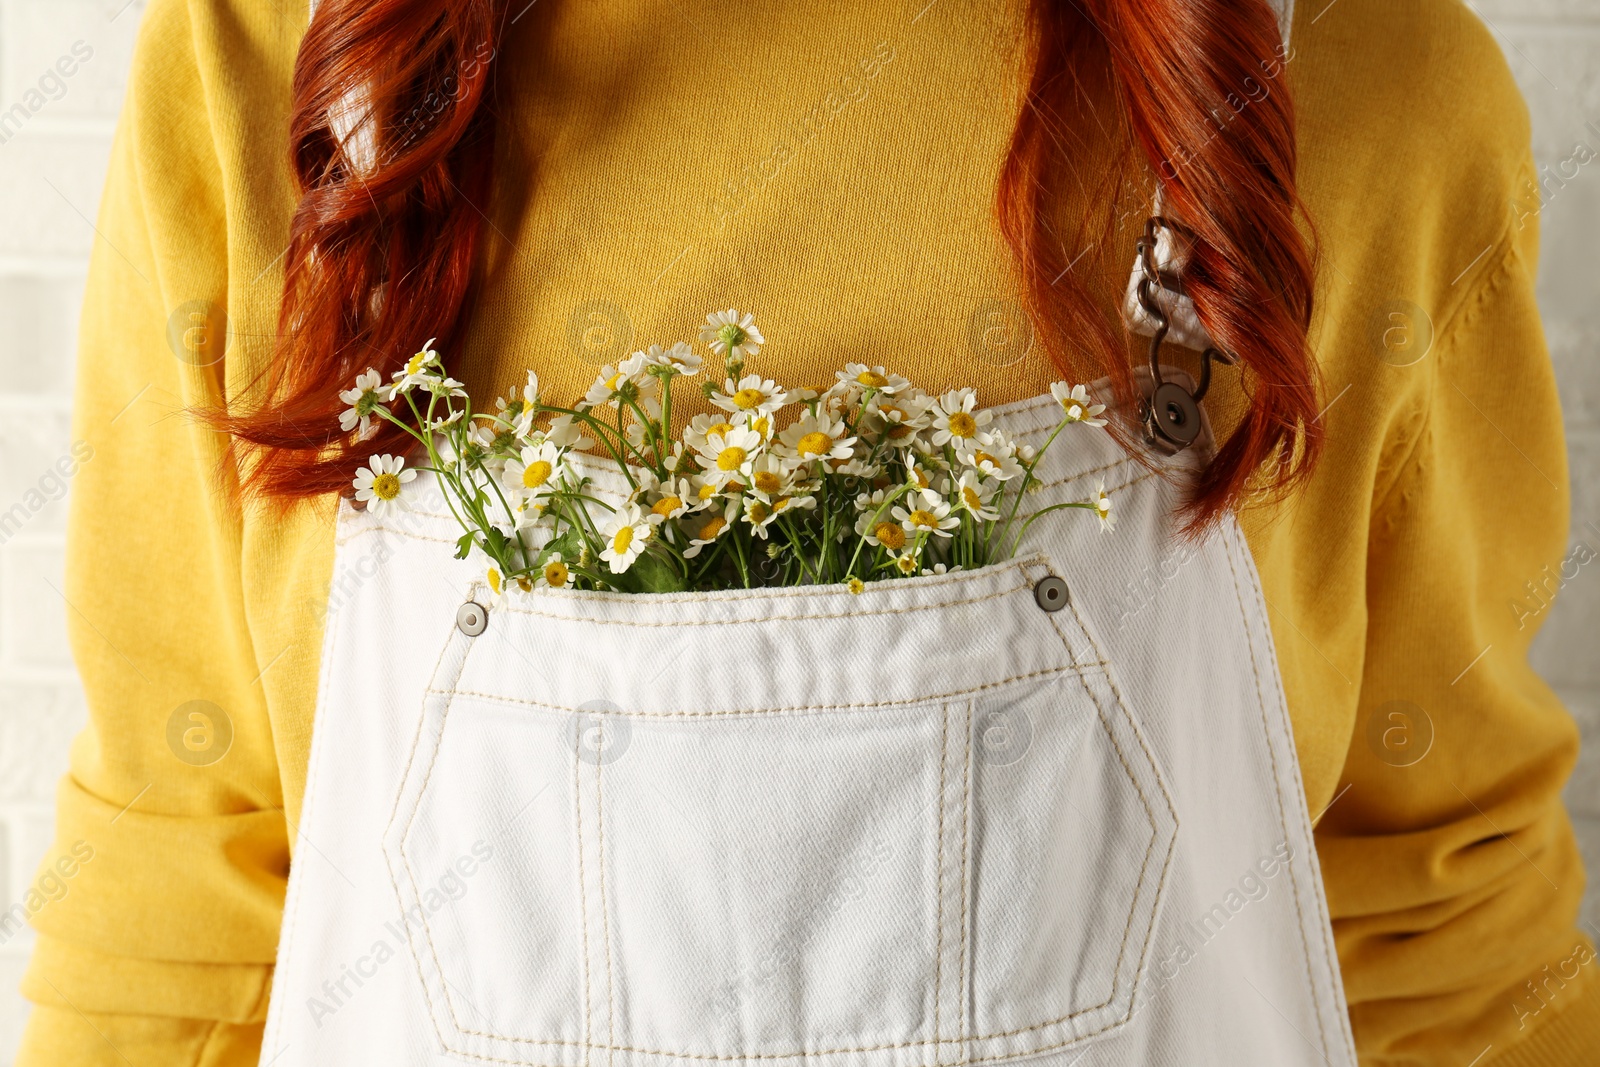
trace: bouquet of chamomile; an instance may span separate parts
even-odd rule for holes
[[[341,396],[343,429],[368,435],[379,418],[398,424],[418,440],[417,467],[394,455],[373,455],[354,477],[355,499],[376,515],[409,507],[408,488],[419,469],[432,472],[461,528],[457,558],[481,552],[494,594],[550,587],[633,592],[670,592],[835,583],[860,594],[871,582],[978,567],[1013,556],[1030,523],[1050,511],[1076,507],[1092,511],[1105,531],[1115,522],[1103,481],[1092,500],[1053,504],[1021,519],[1018,511],[1043,454],[1067,426],[1104,426],[1103,410],[1082,385],[1052,385],[1063,417],[1039,448],[1011,440],[967,388],[932,396],[883,366],[849,363],[825,389],[788,389],[748,367],[766,343],[752,316],[731,310],[709,314],[699,339],[722,364],[720,379],[700,386],[713,411],[673,427],[674,386],[704,370],[703,357],[688,344],[654,345],[602,370],[585,396],[567,408],[546,400],[532,371],[519,397],[497,399],[494,412],[478,411],[428,341],[387,384],[370,368]],[[610,490],[597,487],[592,472],[611,466],[621,477]]]

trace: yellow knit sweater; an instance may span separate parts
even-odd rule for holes
[[[1492,38],[1457,0],[1346,0],[1300,5],[1288,69],[1301,117],[1301,183],[1323,250],[1314,344],[1324,374],[1328,455],[1303,495],[1241,516],[1265,587],[1312,812],[1356,1032],[1365,1064],[1506,1067],[1591,1063],[1600,1045],[1600,967],[1573,922],[1585,879],[1559,794],[1577,751],[1576,727],[1524,659],[1543,608],[1525,590],[1563,558],[1568,484],[1556,396],[1534,300],[1537,206],[1525,111]],[[227,443],[181,413],[249,383],[271,351],[293,192],[285,152],[291,67],[306,18],[305,0],[151,0],[112,157],[81,329],[76,434],[93,447],[73,490],[68,596],[91,717],[60,788],[58,840],[47,863],[70,858],[69,892],[33,914],[40,938],[24,990],[37,1003],[19,1062],[26,1067],[255,1063],[305,774],[333,544],[331,499],[278,520],[241,504]],[[684,337],[709,308],[755,310],[770,335],[762,366],[778,378],[803,383],[856,356],[891,365],[928,389],[972,383],[987,404],[1039,393],[1055,375],[1015,316],[1010,265],[991,213],[995,173],[1018,107],[1022,0],[862,0],[825,9],[766,0],[567,0],[528,5],[505,43],[498,170],[480,316],[452,367],[478,390],[509,386],[531,365],[553,395],[577,395],[609,355]],[[217,704],[233,730],[227,757],[204,768],[175,758],[167,734],[175,709],[193,699]],[[226,357],[205,367],[173,357],[193,301],[227,309]],[[1121,238],[1082,265],[1115,289],[1132,244]],[[1390,729],[1432,734],[1426,758],[1402,767]],[[1238,410],[1238,381],[1225,374],[1207,405],[1224,427]],[[1426,713],[1392,720],[1398,700]]]

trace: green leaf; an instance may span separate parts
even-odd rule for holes
[[[507,545],[507,540],[504,534],[498,529],[491,526],[483,530],[486,544],[486,551],[497,561],[504,558]]]
[[[473,533],[469,531],[461,536],[457,541],[457,551],[454,558],[462,560],[467,559],[473,546]]]
[[[570,526],[565,532],[550,541],[537,555],[533,569],[541,569],[553,554],[560,553],[564,561],[571,563],[576,562],[581,553],[582,545],[579,530]]]
[[[653,552],[646,552],[637,558],[627,573],[637,584],[639,591],[660,593],[683,591],[686,587],[683,576],[671,561]]]

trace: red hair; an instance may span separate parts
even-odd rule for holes
[[[1182,280],[1216,346],[1239,363],[1248,397],[1242,420],[1201,474],[1188,505],[1191,525],[1204,525],[1238,502],[1252,473],[1268,463],[1269,484],[1282,489],[1308,473],[1321,448],[1313,367],[1305,344],[1312,303],[1312,258],[1296,224],[1294,112],[1287,88],[1277,77],[1285,60],[1277,16],[1263,0],[1036,0],[1031,13],[1036,39],[1030,83],[997,188],[998,218],[1017,255],[1037,333],[1063,371],[1108,373],[1124,402],[1136,398],[1125,336],[1097,294],[1071,274],[1066,251],[1051,224],[1057,176],[1069,163],[1060,149],[1074,135],[1073,96],[1085,71],[1102,72],[1120,107],[1124,161],[1133,148],[1160,177],[1166,211],[1192,231],[1193,249]],[[298,52],[289,149],[303,196],[293,218],[280,317],[280,350],[265,372],[260,406],[224,416],[221,424],[255,451],[248,484],[269,497],[298,498],[345,490],[353,467],[375,452],[406,451],[410,438],[385,422],[377,437],[359,441],[340,430],[337,391],[370,365],[388,376],[430,335],[448,350],[463,328],[483,219],[473,204],[487,202],[493,153],[491,74],[506,5],[502,0],[322,0]],[[1103,197],[1080,219],[1080,235],[1110,220]]]

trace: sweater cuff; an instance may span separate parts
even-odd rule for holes
[[[1531,1024],[1532,1032],[1516,1043],[1496,1052],[1484,1063],[1483,1067],[1582,1067],[1593,1063],[1600,1047],[1600,981],[1592,976],[1578,992],[1578,996],[1563,1005],[1552,1004],[1553,1016],[1547,1020],[1541,1019]],[[1600,963],[1591,955],[1591,963]]]
[[[15,1063],[19,1067],[128,1067],[128,1063],[173,1065],[180,1067],[254,1067],[259,1061],[263,1023],[237,1024],[146,1016],[85,1014],[66,1007],[37,1006],[31,1011]]]

